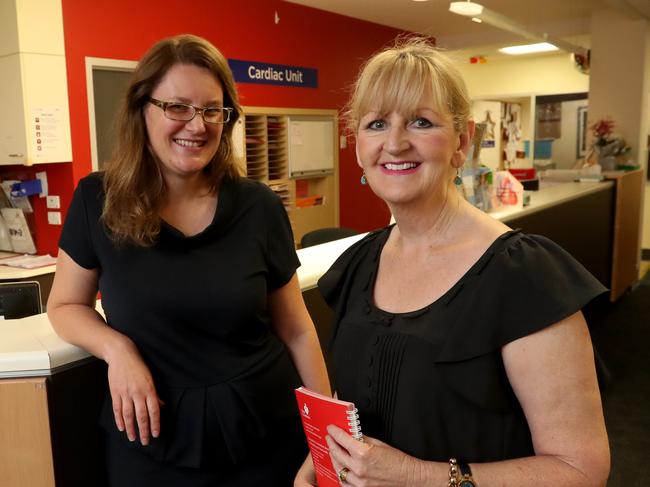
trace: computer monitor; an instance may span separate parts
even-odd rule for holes
[[[40,286],[38,282],[34,281],[22,281],[18,282],[0,282],[0,319],[16,319],[41,313],[42,312],[40,291]]]

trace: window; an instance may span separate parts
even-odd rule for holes
[[[86,57],[86,72],[92,164],[92,171],[103,170],[104,163],[110,158],[114,140],[114,123],[123,96],[137,62],[135,61],[96,58]]]

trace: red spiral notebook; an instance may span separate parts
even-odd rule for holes
[[[357,409],[352,402],[344,401],[320,394],[300,386],[295,392],[304,430],[313,461],[318,487],[340,487],[338,475],[333,466],[329,455],[328,448],[325,438],[327,434],[327,425],[335,425],[348,432],[356,439],[361,440],[362,434]]]

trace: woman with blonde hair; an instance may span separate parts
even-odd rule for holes
[[[320,290],[335,313],[332,344],[334,376],[338,397],[356,403],[365,440],[360,443],[338,427],[328,426],[328,450],[342,484],[353,486],[463,487],[516,486],[604,486],[609,472],[609,452],[589,333],[580,308],[606,289],[579,264],[549,239],[513,230],[467,203],[454,186],[468,152],[474,131],[468,95],[462,77],[447,57],[423,39],[407,40],[372,57],[361,70],[347,113],[349,124],[356,136],[356,152],[363,180],[389,207],[397,223],[372,233],[348,249],[319,281]],[[315,485],[312,463],[306,460],[293,485]]]
[[[295,271],[299,264],[287,215],[279,198],[265,185],[240,177],[232,154],[231,133],[241,112],[231,72],[223,55],[205,39],[183,34],[157,42],[139,62],[128,87],[118,125],[118,145],[106,171],[82,178],[75,192],[62,233],[55,280],[48,304],[48,314],[57,334],[107,362],[109,390],[100,422],[105,430],[109,485],[123,487],[288,485],[306,452],[292,390],[302,383],[327,394],[329,385],[315,330],[303,302]],[[100,290],[105,319],[95,310],[95,297]]]

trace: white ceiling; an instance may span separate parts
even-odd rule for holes
[[[514,34],[490,26],[484,23],[478,24],[465,17],[448,12],[450,0],[430,0],[424,1],[402,0],[284,0],[294,3],[408,31],[423,33],[436,37],[438,47],[469,50],[491,46],[529,43],[530,41]],[[602,9],[613,8],[628,16],[650,19],[650,0],[475,0],[485,7],[524,25],[530,31],[587,47],[590,31],[590,19],[592,12]]]

